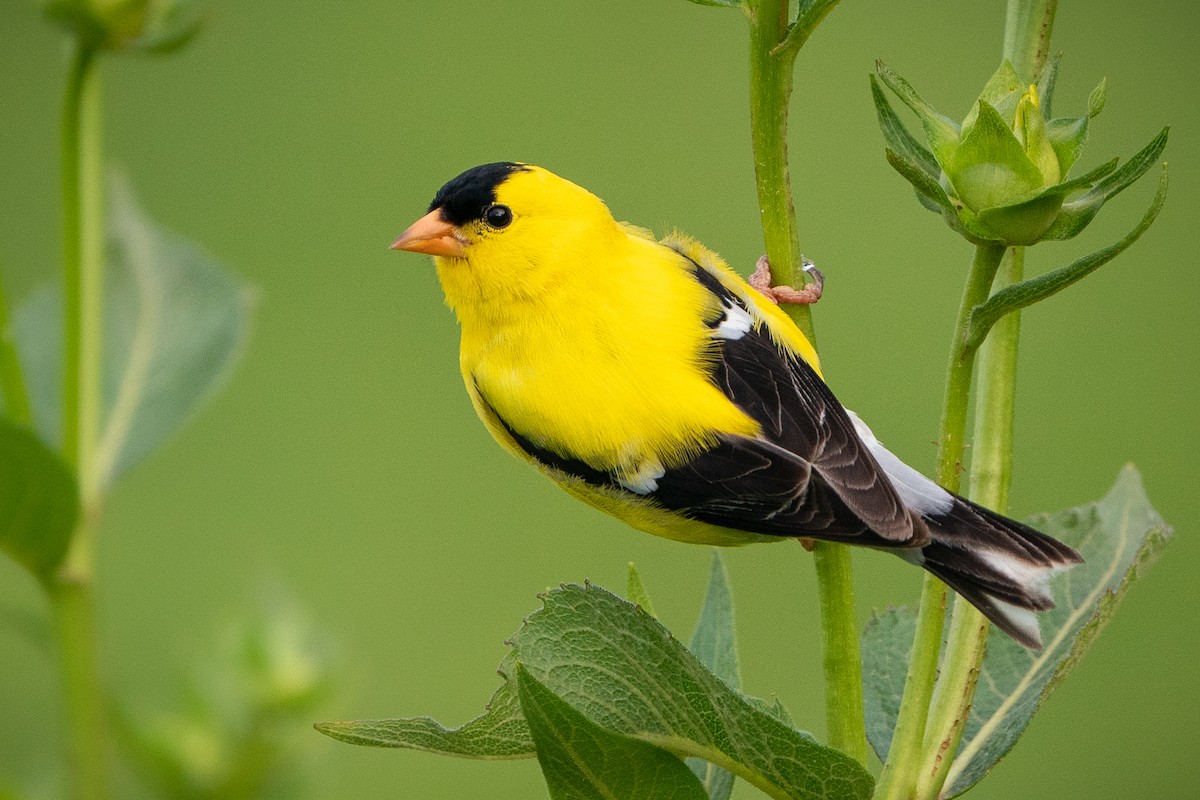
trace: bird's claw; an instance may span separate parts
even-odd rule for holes
[[[751,286],[769,299],[776,303],[801,304],[809,305],[817,302],[823,294],[824,276],[811,260],[802,257],[802,269],[812,277],[813,281],[799,289],[789,286],[771,286],[770,262],[764,254],[757,262],[755,270],[749,280]]]

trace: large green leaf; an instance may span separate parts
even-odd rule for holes
[[[1172,532],[1149,503],[1137,469],[1128,465],[1104,499],[1076,508],[1031,519],[1032,526],[1077,548],[1086,561],[1052,578],[1051,588],[1058,607],[1039,615],[1045,645],[1041,651],[1032,651],[1001,635],[991,636],[962,745],[947,777],[945,797],[957,797],[979,781],[1014,745],[1036,711],[1084,655],[1129,588],[1151,564]],[[869,741],[881,758],[886,756],[904,683],[906,661],[916,623],[912,612],[903,608],[875,618],[864,633],[863,642]]]
[[[705,800],[707,795],[699,780],[679,758],[665,750],[635,738],[613,733],[595,724],[535,679],[518,664],[514,672],[522,709],[531,729],[542,771],[552,800]]]
[[[44,582],[50,579],[65,557],[80,509],[77,484],[68,467],[29,430],[0,419],[0,548]]]
[[[639,738],[682,757],[697,756],[731,771],[775,798],[867,798],[874,787],[871,777],[855,760],[831,748],[821,746],[747,700],[710,672],[659,623],[634,606],[598,587],[568,585],[546,594],[543,609],[532,615],[512,640],[514,658],[538,680],[595,723],[611,731]]]
[[[110,203],[110,237],[106,261],[103,358],[103,426],[96,467],[106,485],[182,425],[223,380],[241,350],[247,329],[251,293],[228,271],[189,242],[157,227],[138,207],[126,182],[114,177]],[[58,440],[60,406],[62,302],[59,290],[47,287],[34,293],[15,315],[16,335],[30,391],[37,428],[48,442]]]
[[[348,743],[390,747],[409,747],[477,758],[527,757],[533,753],[532,738],[518,707],[515,684],[517,665],[592,723],[612,734],[639,739],[682,758],[698,757],[744,778],[774,798],[796,800],[866,800],[874,787],[871,777],[856,761],[789,726],[782,711],[742,696],[706,668],[660,624],[641,609],[598,587],[568,585],[547,593],[543,605],[510,640],[512,651],[500,665],[507,684],[496,694],[487,713],[459,729],[448,730],[426,718],[321,724],[317,730]]]

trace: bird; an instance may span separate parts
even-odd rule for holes
[[[460,371],[475,410],[494,440],[570,494],[644,532],[689,543],[726,546],[787,540],[823,540],[887,551],[936,575],[1017,642],[1034,650],[1043,646],[1036,613],[1054,607],[1049,578],[1083,559],[1072,547],[948,491],[888,451],[859,417],[840,403],[825,383],[816,349],[772,298],[747,283],[714,252],[679,232],[658,240],[647,230],[616,219],[599,196],[543,168],[521,162],[496,162],[470,168],[440,187],[426,213],[393,241],[392,249],[432,255],[445,299],[460,323]]]

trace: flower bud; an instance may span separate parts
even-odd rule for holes
[[[198,32],[205,19],[207,0],[43,0],[42,11],[48,18],[66,28],[87,47],[113,51],[168,52],[183,46]]]
[[[942,212],[949,224],[973,242],[1031,245],[1043,239],[1055,226],[1071,194],[1087,190],[1116,168],[1115,160],[1080,178],[1066,179],[1085,142],[1089,120],[1098,114],[1104,103],[1104,83],[1092,95],[1087,113],[1079,118],[1046,119],[1056,64],[1052,64],[1035,85],[1023,85],[1006,60],[987,82],[962,124],[957,124],[928,105],[905,80],[883,64],[878,64],[878,75],[922,121],[928,150],[905,130],[872,75],[872,84],[881,125],[888,143],[888,160],[915,186],[923,205]]]

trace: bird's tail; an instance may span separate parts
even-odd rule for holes
[[[924,516],[933,538],[930,543],[906,557],[928,570],[969,601],[1002,630],[1027,647],[1041,650],[1042,644],[1036,612],[1051,609],[1055,605],[1047,584],[1051,575],[1083,560],[1076,550],[1029,527],[954,495],[953,505],[947,511]]]

